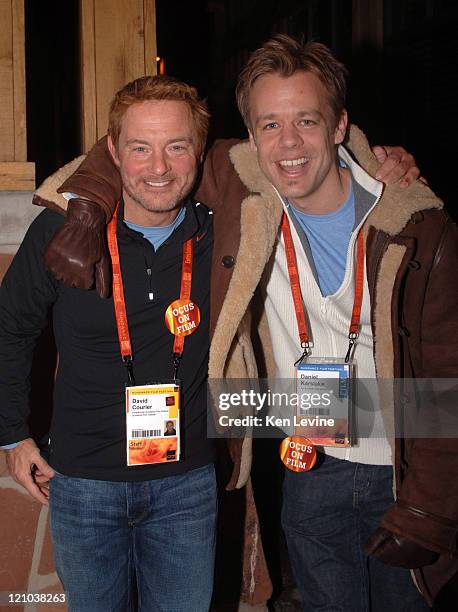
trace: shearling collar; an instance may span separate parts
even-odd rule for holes
[[[401,189],[398,184],[385,186],[381,199],[367,219],[367,224],[390,235],[394,236],[403,230],[414,213],[423,210],[443,207],[443,202],[433,193],[431,189],[419,181],[416,181],[406,189]],[[281,208],[281,202],[275,189],[263,174],[258,164],[256,152],[252,150],[248,142],[243,142],[232,147],[229,154],[234,167],[242,182],[251,192],[259,193],[276,207]],[[351,125],[347,146],[356,159],[359,165],[370,175],[374,175],[378,167],[378,163],[370,148],[365,136],[357,126]]]
[[[43,182],[36,191],[32,201],[34,205],[43,206],[53,209],[58,212],[64,213],[67,209],[68,203],[67,199],[60,193],[57,190],[63,183],[67,179],[75,172],[87,156],[81,155],[65,165],[47,178]]]

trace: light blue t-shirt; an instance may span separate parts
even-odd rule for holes
[[[322,295],[327,296],[336,293],[343,281],[345,274],[348,248],[355,221],[355,205],[353,189],[350,180],[350,188],[349,195],[345,203],[338,210],[322,215],[307,214],[300,211],[290,203],[289,209],[295,216],[306,235],[309,243],[315,266]]]
[[[142,234],[144,238],[148,240],[153,246],[156,251],[169,237],[173,232],[181,223],[185,217],[185,207],[183,207],[171,224],[163,226],[155,226],[151,227],[147,226],[141,226],[130,222],[126,220],[123,221],[129,228]]]

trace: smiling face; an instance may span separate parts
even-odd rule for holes
[[[122,179],[125,208],[125,219],[139,225],[148,226],[159,226],[171,223],[175,217],[184,200],[191,190],[195,180],[199,161],[197,139],[189,107],[185,102],[173,100],[151,100],[132,104],[127,110],[123,118],[117,150],[109,136],[108,145],[115,163],[119,167]]]
[[[298,208],[306,212],[321,214],[338,208],[346,198],[342,179],[344,175],[339,169],[336,162],[336,144],[343,142],[347,121],[346,111],[342,112],[337,126],[328,103],[324,87],[318,78],[311,72],[298,71],[291,76],[284,77],[277,73],[269,73],[258,78],[252,87],[249,98],[250,118],[250,142],[257,153],[260,166],[264,174],[283,196],[287,198]]]

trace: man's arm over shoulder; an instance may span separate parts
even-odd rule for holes
[[[98,141],[85,158],[77,158],[59,170],[45,181],[36,192],[33,200],[36,204],[66,211],[66,221],[47,246],[45,253],[45,264],[55,277],[68,286],[89,289],[95,284],[101,297],[108,297],[111,285],[111,271],[106,245],[105,229],[113,214],[122,192],[121,177],[108,149],[106,136]],[[62,194],[73,194],[68,205]]]
[[[60,193],[73,193],[98,205],[103,211],[106,223],[110,221],[122,192],[122,183],[120,174],[109,152],[106,135],[96,143],[83,160],[74,173],[67,177],[57,190]]]
[[[101,297],[108,297],[111,280],[111,273],[105,243],[105,225],[111,218],[122,191],[121,178],[108,150],[105,136],[91,150],[83,161],[75,160],[57,172],[36,193],[33,203],[67,210],[67,219],[61,229],[49,243],[46,254],[47,266],[65,285],[86,289],[92,288],[94,282]],[[241,201],[248,195],[248,191],[240,180],[230,160],[229,152],[239,139],[217,140],[206,155],[201,180],[195,193],[196,199],[200,200],[215,211],[224,211],[224,221],[230,225],[239,221]],[[77,198],[70,200],[68,207],[61,195],[64,191],[76,194]],[[405,173],[405,166],[400,165]]]
[[[246,191],[240,181],[231,161],[229,153],[232,147],[242,141],[235,139],[222,139],[216,141],[208,151],[204,161],[201,180],[199,182],[195,195],[196,199],[200,200],[209,207],[215,210],[224,205],[224,197],[228,189],[239,184],[242,196]]]
[[[392,184],[399,183],[400,188],[406,188],[420,177],[420,172],[412,155],[401,146],[383,146],[377,145],[371,148],[364,133],[355,125],[351,124],[349,128],[345,145],[352,153],[360,166],[375,178],[387,184]]]

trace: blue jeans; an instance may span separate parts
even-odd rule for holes
[[[70,612],[127,612],[134,610],[133,581],[137,584],[139,610],[143,612],[207,612],[210,605],[213,582],[217,499],[214,467],[212,464],[183,474],[144,482],[112,482],[75,478],[57,474],[50,482],[50,506],[51,528],[57,572],[66,592]]]
[[[293,573],[302,596],[304,612],[417,612],[430,610],[413,583],[409,570],[389,566],[363,553],[362,546],[379,524],[383,514],[393,502],[392,485],[393,474],[391,466],[379,466],[354,463],[319,454],[321,465],[310,472],[298,473],[286,470],[284,485],[284,496],[282,522],[286,537]]]

